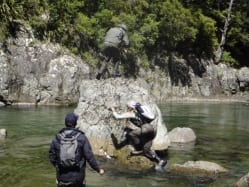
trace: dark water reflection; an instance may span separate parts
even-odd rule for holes
[[[154,186],[158,187],[169,186],[231,186],[242,176],[249,172],[249,113],[249,106],[244,104],[205,104],[199,103],[197,104],[167,104],[159,105],[162,111],[163,117],[169,131],[175,127],[189,127],[194,130],[197,136],[197,141],[195,145],[191,147],[177,148],[170,148],[168,152],[169,164],[176,163],[183,163],[189,160],[205,160],[217,163],[230,170],[229,175],[215,178],[196,178],[192,176],[181,176],[172,174],[168,172],[162,173],[158,173],[153,170],[130,170],[129,166],[121,168],[116,166],[114,160],[108,161],[103,158],[97,158],[106,171],[105,175],[101,177],[89,168],[87,171],[87,187],[105,186],[122,187],[133,187]],[[53,169],[48,160],[48,147],[51,140],[56,132],[63,127],[65,114],[75,108],[61,107],[4,107],[0,108],[0,128],[6,128],[8,132],[8,139],[0,141],[0,187],[50,187],[55,186],[55,174]]]

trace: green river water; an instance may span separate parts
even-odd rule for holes
[[[189,127],[193,129],[197,137],[196,143],[193,147],[176,148],[169,148],[167,156],[169,160],[169,164],[176,163],[182,164],[187,161],[192,160],[204,160],[217,163],[229,170],[229,174],[225,176],[210,178],[199,178],[192,176],[184,176],[173,174],[169,172],[156,172],[152,169],[148,170],[133,170],[128,167],[118,168],[114,166],[115,160],[108,161],[104,158],[97,158],[101,165],[106,171],[105,176],[100,176],[88,167],[86,179],[87,183],[87,187],[140,187],[151,186],[155,187],[176,186],[188,187],[197,186],[232,186],[241,177],[249,172],[249,105],[242,103],[187,103],[183,104],[177,103],[168,104],[159,104],[166,126],[169,131],[176,127]],[[51,187],[55,186],[55,171],[48,159],[48,151],[50,142],[54,136],[64,125],[64,117],[67,112],[75,110],[69,107],[27,106],[12,106],[10,107],[0,107],[0,128],[5,128],[8,132],[8,136],[6,140],[0,140],[0,187]]]

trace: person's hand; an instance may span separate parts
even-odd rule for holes
[[[111,107],[111,111],[114,112],[116,111],[115,107]]]
[[[102,169],[100,169],[99,172],[100,175],[103,175],[105,171]]]
[[[115,107],[111,107],[107,109],[110,111],[115,112],[116,111]]]

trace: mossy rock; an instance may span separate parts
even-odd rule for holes
[[[114,153],[114,157],[117,159],[116,164],[119,165],[126,165],[130,167],[128,168],[137,169],[148,169],[152,167],[154,163],[148,159],[144,156],[133,156],[129,158],[127,158],[131,150],[130,150],[129,147],[123,149],[119,150],[116,150]]]

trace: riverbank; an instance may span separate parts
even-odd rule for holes
[[[166,100],[162,101],[156,101],[158,104],[163,103],[244,103],[247,105],[249,105],[249,96],[245,96],[241,97],[237,96],[233,97],[218,96],[216,97],[210,97],[206,98],[202,97],[198,97],[194,98],[190,97],[183,97],[185,98],[175,97],[167,98]],[[73,105],[66,105],[51,103],[52,104],[47,103],[43,104],[32,103],[24,102],[21,102],[17,103],[12,103],[13,106],[71,106],[69,107],[75,106],[76,108],[77,104]],[[4,104],[0,102],[0,107],[3,106],[1,107],[5,106]]]
[[[247,98],[232,98],[222,97],[204,98],[180,98],[174,97],[176,98],[168,98],[164,101],[157,101],[155,102],[159,104],[162,103],[211,103],[244,103],[247,105],[249,105],[249,97]],[[10,105],[15,106],[56,106],[60,107],[61,106],[66,107],[64,106],[72,107],[76,107],[77,105],[78,104],[72,105],[66,105],[58,104],[50,103],[52,104],[47,103],[43,104],[30,103],[26,102],[20,102],[16,103],[13,103]],[[2,107],[7,106],[3,104],[5,103],[0,102],[0,107]]]
[[[180,97],[167,98],[164,103],[173,103],[171,102],[178,103],[206,103],[204,102],[211,103],[242,103],[249,104],[249,96],[243,97],[232,97],[218,96],[220,97],[202,98],[198,97],[194,98],[178,98]]]

